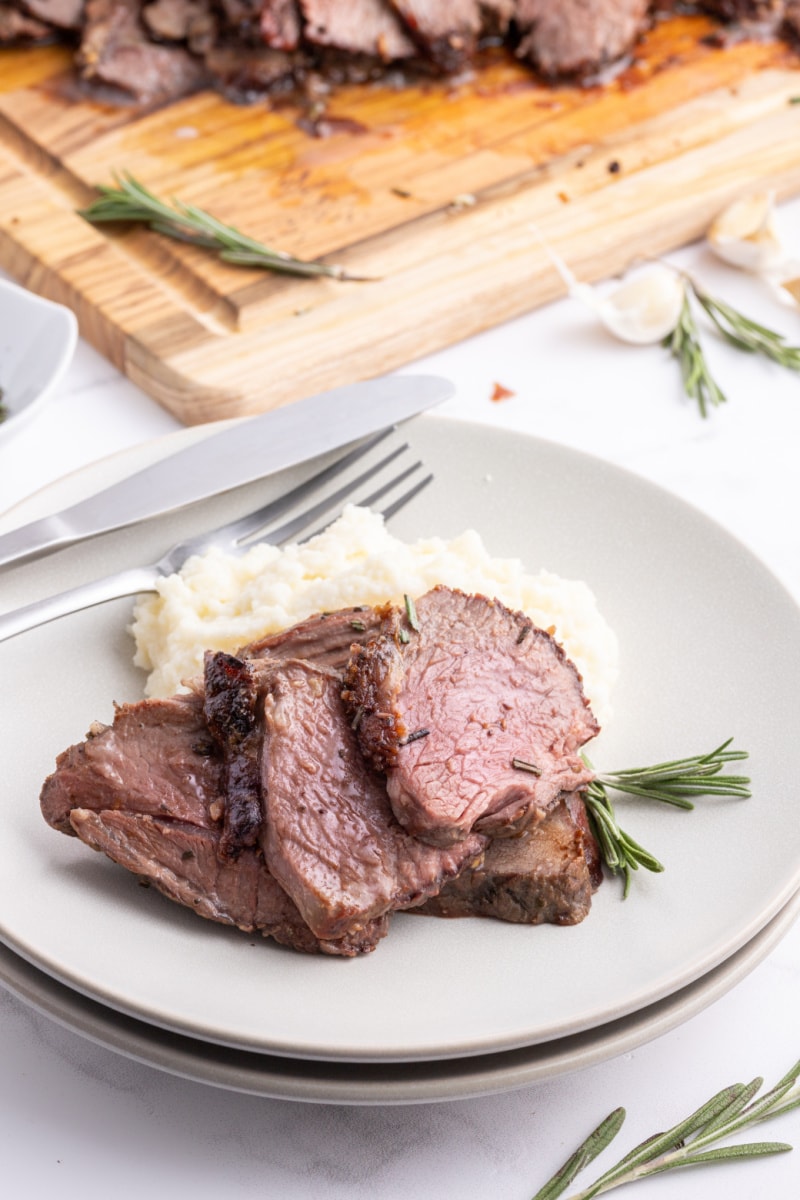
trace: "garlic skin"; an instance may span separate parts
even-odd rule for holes
[[[787,256],[779,236],[776,224],[773,193],[757,193],[739,199],[728,206],[715,218],[708,230],[707,239],[711,248],[718,257],[731,265],[756,274],[778,271],[786,265]]]

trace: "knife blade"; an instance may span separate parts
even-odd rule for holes
[[[405,420],[439,404],[454,394],[454,384],[443,378],[425,375],[401,375],[365,381],[333,389],[239,422],[165,458],[63,510],[0,535],[0,567],[60,549],[81,540],[134,524],[222,493],[336,449]]]

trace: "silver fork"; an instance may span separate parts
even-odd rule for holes
[[[294,539],[333,511],[338,515],[345,503],[356,499],[359,489],[382,472],[409,448],[407,442],[402,444],[334,491],[325,493],[310,506],[278,527],[262,532],[295,508],[322,491],[328,484],[370,452],[395,430],[388,428],[275,500],[252,512],[212,530],[189,538],[174,545],[154,563],[121,571],[0,615],[0,641],[69,614],[120,597],[155,591],[158,580],[178,571],[189,558],[215,547],[239,554],[260,541],[279,545]],[[423,464],[418,461],[393,475],[368,495],[357,500],[360,505],[371,507],[421,469]],[[415,482],[387,506],[382,515],[388,520],[431,482],[433,475],[429,474]]]

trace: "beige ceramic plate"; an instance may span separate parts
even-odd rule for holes
[[[752,800],[704,800],[692,814],[632,802],[621,805],[626,826],[665,861],[665,874],[636,878],[633,896],[625,903],[614,881],[602,886],[589,919],[575,929],[518,927],[481,921],[447,922],[400,916],[376,954],[351,962],[304,957],[196,919],[78,844],[47,829],[38,812],[37,793],[59,750],[82,736],[92,720],[110,718],[112,701],[137,697],[143,681],[130,664],[129,603],[111,603],[0,645],[0,667],[7,704],[0,735],[4,768],[4,834],[0,850],[0,935],[10,948],[53,978],[127,1015],[187,1036],[260,1053],[343,1062],[401,1062],[490,1054],[568,1037],[638,1012],[698,980],[745,946],[779,912],[800,885],[800,830],[790,761],[800,714],[795,665],[800,661],[800,612],[782,587],[738,542],[695,510],[636,477],[594,459],[538,440],[428,416],[406,428],[413,445],[436,474],[436,484],[395,522],[402,536],[479,529],[493,554],[521,556],[528,565],[588,580],[622,644],[622,668],[614,722],[592,752],[596,762],[611,769],[709,749],[730,736],[751,752]],[[220,521],[234,507],[249,508],[284,482],[276,479],[261,488],[10,571],[3,578],[3,602],[10,605],[82,578],[155,556],[188,527]]]

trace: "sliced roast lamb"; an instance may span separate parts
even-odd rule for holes
[[[349,659],[352,645],[356,643],[366,643],[380,626],[381,615],[376,609],[365,606],[355,606],[331,612],[316,614],[280,632],[271,634],[249,644],[239,651],[239,656],[250,659],[262,657],[279,658],[301,658],[332,669],[344,669]]]
[[[650,0],[562,0],[558,4],[547,0],[516,0],[516,27],[520,37],[517,53],[519,57],[528,60],[546,77],[587,77],[624,58],[647,27]]]
[[[591,833],[573,818],[570,805],[561,797],[548,812],[544,819],[530,828],[526,835],[515,838],[494,839],[489,845],[482,862],[465,870],[416,911],[443,917],[476,916],[490,917],[513,923],[573,925],[582,921],[590,912],[592,893],[600,881],[593,876],[591,864],[598,852]],[[576,794],[573,798],[583,808]]]
[[[202,62],[182,46],[157,44],[149,40],[146,28],[141,18],[140,0],[88,0],[85,11],[86,21],[77,61],[84,79],[120,90],[139,103],[161,103],[178,98],[195,90],[207,82],[207,74]]]
[[[302,32],[302,20],[297,0],[262,0],[260,12],[260,32],[265,43],[273,48],[285,51],[293,51],[299,48]]]
[[[365,925],[352,936],[322,941],[312,934],[297,909],[270,874],[258,849],[246,849],[231,863],[220,854],[224,766],[204,721],[202,695],[195,692],[165,700],[150,700],[118,707],[112,726],[97,726],[85,742],[65,750],[43,787],[40,801],[44,817],[54,828],[79,837],[152,884],[170,898],[203,916],[250,931],[256,930],[298,950],[348,956],[372,950],[388,929],[385,917]]]
[[[384,0],[349,0],[344,4],[336,0],[298,0],[305,21],[304,38],[314,45],[325,47],[351,55],[364,56],[387,63],[411,59],[417,54],[416,47],[398,17]]]
[[[159,41],[187,42],[193,50],[199,51],[204,48],[207,40],[209,45],[216,32],[217,19],[210,0],[154,0],[142,8],[142,18],[149,32]]]
[[[225,796],[224,830],[220,849],[225,857],[234,859],[241,848],[257,845],[262,816],[260,772],[262,725],[259,697],[272,675],[276,663],[292,658],[303,658],[321,666],[342,670],[347,663],[353,643],[365,642],[378,627],[381,619],[375,609],[359,606],[328,613],[317,614],[285,630],[267,636],[247,646],[236,656],[220,652],[207,652],[204,662],[204,707],[207,725],[225,760],[224,792]]]
[[[48,24],[64,30],[77,30],[81,28],[84,14],[85,0],[24,0],[22,7],[34,17]]]
[[[463,69],[474,57],[482,27],[481,4],[476,0],[390,0],[391,4],[403,18],[412,37],[425,55],[442,71],[451,73]]]
[[[474,829],[494,836],[512,834],[541,817],[562,791],[577,791],[593,778],[577,752],[599,729],[583,692],[581,676],[554,639],[523,614],[513,612],[497,601],[438,586],[404,611],[389,608],[380,634],[366,646],[356,647],[346,672],[344,696],[364,754],[378,770],[386,772],[387,789],[396,817],[411,833],[439,846],[458,842]]]
[[[23,11],[18,5],[9,3],[0,3],[0,46],[20,44],[24,45],[54,40],[58,32],[46,21],[39,20],[27,11]]]
[[[129,810],[201,825],[207,823],[209,810],[220,801],[223,766],[204,721],[202,695],[191,693],[163,699],[153,699],[117,707],[112,725],[95,725],[85,741],[65,750],[57,759],[56,770],[46,781],[41,792],[41,807],[45,821],[64,834],[73,832],[68,818],[73,808],[108,809],[123,807]]]
[[[371,951],[388,930],[388,917],[371,923],[353,935],[323,942],[313,935],[293,903],[266,868],[261,854],[255,851],[245,851],[232,866],[220,856],[217,831],[128,811],[96,811],[77,809],[70,814],[73,830],[86,844],[146,881],[167,897],[201,916],[249,932],[257,932],[297,951],[349,957]]]
[[[297,55],[291,55],[267,46],[214,43],[204,53],[204,61],[215,86],[233,101],[246,103],[261,97],[294,91],[299,73],[303,68]]]
[[[298,660],[284,663],[277,669],[264,701],[265,735],[263,762],[264,825],[261,837],[268,867],[294,901],[313,932],[323,939],[356,933],[364,923],[390,911],[407,908],[425,900],[482,853],[487,839],[473,834],[446,849],[433,848],[409,835],[394,818],[383,781],[366,767],[341,700],[341,683],[337,674]]]

